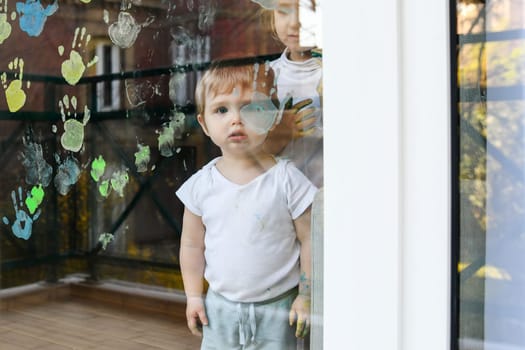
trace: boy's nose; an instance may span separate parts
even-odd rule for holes
[[[233,111],[232,114],[231,121],[232,125],[242,124],[242,120],[241,118],[240,111],[236,110],[238,111]]]

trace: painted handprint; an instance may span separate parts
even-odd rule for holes
[[[76,85],[81,78],[85,71],[86,67],[89,67],[98,62],[98,56],[94,56],[92,60],[85,64],[82,57],[76,49],[82,47],[82,45],[87,46],[91,39],[91,35],[86,33],[86,28],[84,27],[80,28],[78,26],[75,30],[74,38],[72,42],[71,52],[70,50],[69,58],[64,61],[61,66],[61,73],[65,80],[71,85]],[[64,48],[61,44],[58,48],[59,55],[63,56],[64,52]],[[81,42],[85,40],[84,44]],[[78,40],[78,46],[77,43],[77,38]]]
[[[8,83],[7,74],[6,72],[2,73],[0,78],[4,89],[9,111],[11,112],[15,112],[21,109],[24,105],[26,101],[26,94],[23,89],[22,78],[23,80],[24,59],[16,57],[13,61],[9,62],[8,67],[11,70],[19,70],[19,73],[15,73],[15,79]],[[27,86],[29,88],[29,81]]]
[[[132,79],[126,79],[124,81],[126,97],[131,107],[135,108],[147,103],[147,101],[151,99],[155,96],[161,96],[161,82],[153,83],[148,80],[142,82]]]
[[[198,7],[198,27],[200,31],[207,32],[213,26],[217,9],[216,2],[209,0],[200,0]]]
[[[0,13],[0,44],[1,44],[10,36],[12,28],[10,24],[7,20],[7,14],[5,13]]]
[[[158,135],[158,147],[160,152],[162,156],[167,157],[171,157],[173,154],[173,150],[175,139],[180,139],[185,129],[185,121],[186,119],[184,113],[173,111],[169,122],[164,123],[161,131],[155,131]]]
[[[262,7],[266,9],[274,9],[277,7],[278,3],[278,1],[274,0],[250,0],[253,2],[258,4]]]
[[[121,11],[118,16],[117,22],[112,23],[108,28],[108,33],[111,40],[114,44],[122,48],[128,48],[132,46],[136,40],[141,29],[147,26],[153,22],[154,17],[148,17],[145,23],[140,24],[136,22],[135,18],[128,12],[124,11]]]
[[[42,145],[35,142],[27,141],[24,137],[23,141],[24,143],[24,151],[22,154],[22,164],[26,170],[26,175],[25,180],[27,184],[34,185],[40,184],[44,187],[48,186],[51,180],[53,170],[51,165],[44,159]]]
[[[129,180],[129,176],[128,175],[127,170],[121,170],[113,173],[110,181],[112,189],[116,191],[118,193],[120,197],[124,197],[124,187],[128,184]]]
[[[107,198],[110,194],[112,190],[118,193],[120,197],[124,197],[124,187],[128,184],[129,180],[129,176],[127,170],[118,170],[113,173],[109,179],[100,179],[98,189],[99,192],[102,197]]]
[[[98,187],[98,190],[101,196],[105,198],[107,198],[109,195],[111,191],[110,180],[108,179],[106,179],[101,181]]]
[[[171,121],[164,124],[162,130],[156,132],[159,134],[158,139],[158,147],[160,152],[162,156],[167,157],[171,157],[173,154],[173,150],[175,134],[175,128]]]
[[[84,136],[84,128],[90,118],[90,111],[85,105],[84,110],[83,121],[81,122],[75,119],[76,117],[77,100],[76,96],[69,97],[67,94],[59,102],[59,106],[62,119],[64,123],[64,132],[61,138],[61,143],[64,149],[74,152],[78,152],[82,147]],[[73,111],[73,117],[72,115],[71,108]]]
[[[8,9],[7,0],[0,0],[0,44],[2,44],[10,35],[12,30],[12,26],[11,25],[8,21],[8,14],[7,16]],[[11,20],[14,20],[16,17],[16,12],[11,13]]]
[[[147,170],[148,164],[150,160],[150,147],[147,145],[138,144],[138,151],[134,153],[135,159],[135,164],[137,168],[137,172],[146,172]]]
[[[16,10],[20,16],[19,19],[19,23],[21,30],[34,37],[39,36],[42,32],[47,18],[55,13],[58,8],[58,0],[44,8],[39,0],[26,0],[25,3],[21,2],[16,2]]]
[[[95,182],[99,182],[105,171],[106,165],[106,163],[102,155],[99,155],[98,158],[97,158],[92,161],[91,168],[91,173],[90,171],[91,176]]]
[[[104,249],[105,251],[110,242],[111,243],[114,239],[114,235],[111,233],[105,233],[107,232],[100,234],[99,237],[98,241],[101,243],[103,251]]]
[[[59,157],[56,153],[55,158],[58,165],[57,173],[54,179],[54,183],[57,190],[61,195],[66,195],[69,191],[72,186],[77,183],[80,177],[81,169],[80,165],[77,159],[72,156],[69,156],[62,162]]]
[[[124,187],[128,184],[129,180],[128,169],[119,170],[113,171],[106,171],[106,162],[102,156],[103,155],[99,155],[98,158],[94,159],[91,164],[91,169],[90,174],[93,180],[98,183],[98,192],[102,197],[107,198],[110,194],[112,190],[116,191],[120,197],[124,197]]]
[[[42,203],[45,194],[43,188],[41,184],[40,184],[36,186],[33,186],[25,201],[26,206],[29,210],[29,214],[34,214],[39,205]]]
[[[101,154],[98,158],[94,159],[91,164],[91,169],[90,174],[94,181],[98,183],[98,190],[101,196],[105,198],[109,196],[111,188],[109,179],[102,179],[106,169],[106,162]]]
[[[240,110],[241,119],[247,127],[259,134],[263,134],[268,132],[273,127],[281,112],[274,104],[271,98],[262,93],[255,91],[252,97],[252,102],[243,106]]]
[[[11,227],[13,233],[16,237],[21,238],[26,240],[29,239],[32,233],[32,229],[33,223],[40,217],[41,211],[39,208],[33,216],[28,215],[25,210],[22,209],[23,205],[22,188],[18,186],[18,200],[14,189],[11,193],[11,196],[15,212],[15,220]],[[10,221],[7,217],[3,217],[4,224],[9,225]]]

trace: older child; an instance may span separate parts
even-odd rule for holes
[[[204,74],[196,88],[197,118],[204,132],[221,150],[222,156],[212,160],[183,184],[176,194],[185,205],[180,255],[180,262],[187,301],[186,315],[189,328],[194,335],[201,335],[200,326],[203,330],[202,349],[296,349],[296,337],[304,337],[309,327],[310,315],[310,207],[317,189],[290,161],[277,159],[263,150],[267,133],[274,125],[278,111],[271,99],[274,89],[274,76],[270,66],[263,69],[257,65],[235,66],[215,65]],[[203,277],[210,285],[203,301]]]
[[[291,95],[294,104],[275,130],[271,132],[267,144],[267,148],[270,152],[289,159],[318,187],[323,187],[323,157],[322,104],[322,66],[319,54],[314,54],[313,47],[304,47],[300,45],[300,34],[301,24],[299,16],[300,11],[315,11],[316,1],[312,0],[301,1],[297,0],[251,0],[258,3],[264,8],[262,14],[265,21],[285,48],[281,56],[270,64],[276,73],[278,96],[282,101],[287,95]]]

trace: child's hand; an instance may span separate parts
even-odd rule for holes
[[[307,136],[311,134],[315,131],[314,127],[318,116],[319,116],[320,110],[317,108],[312,106],[301,110],[296,113],[294,122],[295,121],[293,129],[293,138],[296,139],[302,137]]]
[[[188,297],[187,300],[186,314],[188,327],[193,335],[202,336],[202,325],[208,325],[208,320],[206,316],[204,303],[201,297]]]
[[[312,99],[307,98],[292,105],[292,99],[291,98],[286,102],[281,121],[271,130],[265,144],[265,151],[274,154],[280,154],[292,140],[312,134],[316,130],[314,126],[320,111],[319,109],[308,105],[312,105]]]
[[[289,322],[291,327],[297,319],[296,334],[295,332],[296,337],[301,338],[305,337],[309,330],[310,324],[310,308],[311,300],[309,296],[302,295],[298,295],[292,304],[291,309],[289,315]]]
[[[302,137],[307,136],[311,134],[315,131],[314,126],[320,111],[317,107],[311,106],[312,101],[313,100],[309,98],[298,102],[289,109],[289,113],[293,113],[293,117],[291,119],[290,127],[292,131],[292,138],[295,139]]]

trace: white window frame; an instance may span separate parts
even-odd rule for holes
[[[325,218],[324,349],[395,350],[450,350],[451,226],[450,219],[451,160],[450,155],[450,86],[449,1],[393,0],[352,1],[323,1],[323,38],[325,161]]]
[[[121,67],[120,66],[121,59],[120,48],[114,45],[110,42],[102,42],[97,44],[96,49],[96,54],[98,58],[98,61],[96,65],[96,71],[97,75],[111,74],[120,72]],[[111,102],[105,101],[104,90],[104,83],[97,83],[97,103],[98,111],[104,111],[117,110],[121,108],[120,84],[121,84],[120,80],[113,80],[111,83],[111,93],[112,97]],[[111,48],[111,72],[105,72],[104,69],[105,53],[104,48],[110,46]]]

